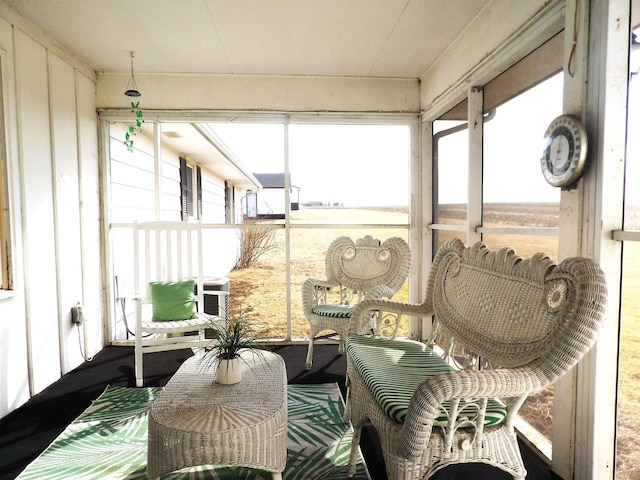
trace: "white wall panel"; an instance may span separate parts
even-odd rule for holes
[[[60,377],[58,318],[54,233],[50,130],[47,59],[47,54],[44,48],[22,33],[16,32],[16,48],[18,52],[17,73],[20,155],[22,174],[23,224],[26,248],[27,314],[33,382],[33,393],[37,393]]]
[[[91,355],[103,347],[103,308],[102,287],[101,228],[99,166],[97,134],[98,130],[95,99],[95,85],[93,81],[76,71],[77,118],[78,132],[79,168],[81,183],[80,195],[81,203],[81,226],[83,273],[83,300],[87,321],[84,325],[85,355]]]
[[[83,361],[78,346],[76,329],[71,320],[71,308],[77,303],[82,301],[82,265],[80,236],[79,183],[75,87],[75,73],[72,67],[64,63],[56,56],[50,55],[49,60],[51,103],[51,129],[53,141],[53,158],[56,219],[56,241],[58,256],[58,271],[59,285],[58,289],[61,344],[61,360],[64,373]]]
[[[29,399],[30,392],[28,378],[26,336],[26,321],[24,313],[24,298],[21,291],[17,295],[10,299],[0,301],[0,418]]]
[[[11,230],[13,245],[14,288],[13,296],[0,300],[0,418],[26,401],[29,397],[28,367],[27,358],[25,302],[22,269],[22,245],[20,241],[22,228],[20,220],[21,204],[21,190],[17,152],[15,148],[16,140],[15,115],[15,90],[13,56],[13,34],[11,25],[0,18],[0,62],[5,98],[4,110],[6,125],[6,134],[8,142],[12,147],[7,149],[7,162],[10,203]]]

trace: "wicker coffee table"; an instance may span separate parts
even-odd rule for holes
[[[265,351],[254,352],[248,351],[243,354],[243,377],[240,383],[233,385],[219,385],[214,382],[215,366],[203,371],[203,365],[198,363],[199,357],[193,357],[185,361],[154,402],[149,415],[147,476],[151,478],[183,468],[202,465],[241,466],[260,469],[271,472],[274,480],[280,480],[286,463],[287,449],[287,379],[284,361],[278,354]]]

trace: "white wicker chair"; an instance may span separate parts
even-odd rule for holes
[[[543,253],[523,260],[510,248],[493,251],[480,243],[468,248],[459,240],[452,240],[440,248],[431,269],[425,300],[422,304],[407,304],[384,300],[368,300],[359,304],[353,314],[346,346],[348,357],[348,405],[354,428],[352,456],[348,472],[351,477],[361,430],[367,419],[373,423],[380,438],[389,479],[426,479],[442,468],[457,463],[479,462],[495,466],[522,480],[527,476],[512,423],[526,397],[550,385],[572,368],[594,344],[604,320],[607,293],[604,275],[598,265],[586,258],[570,258],[556,265]],[[435,328],[429,345],[405,339],[358,334],[368,322],[372,311],[376,311],[383,330],[404,316],[435,317]]]
[[[317,334],[324,330],[331,330],[339,335],[339,353],[343,352],[349,318],[356,304],[366,298],[391,298],[403,285],[408,275],[411,259],[410,249],[405,241],[398,237],[389,238],[383,243],[368,235],[354,242],[347,236],[337,237],[329,247],[325,257],[326,279],[322,280],[310,278],[305,281],[302,287],[302,300],[304,314],[310,325],[310,333],[306,363],[307,370],[311,368],[312,364],[314,340]]]
[[[133,228],[134,288],[134,298],[136,305],[135,356],[135,370],[136,386],[143,387],[143,354],[153,352],[205,346],[212,341],[204,335],[205,327],[216,321],[226,321],[226,314],[228,291],[205,291],[203,283],[202,244],[202,231],[200,223],[176,222],[161,222],[135,223]],[[193,279],[195,290],[194,294],[197,311],[193,318],[157,321],[153,319],[150,282],[177,282]],[[204,312],[204,295],[218,295],[218,315],[209,315]]]

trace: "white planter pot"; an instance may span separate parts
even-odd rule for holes
[[[230,360],[223,359],[219,360],[216,372],[215,381],[216,383],[228,385],[238,383],[241,381],[242,377],[240,358],[237,357]]]

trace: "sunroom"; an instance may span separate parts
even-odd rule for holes
[[[556,260],[578,255],[596,259],[606,274],[609,292],[607,323],[595,349],[566,377],[525,406],[518,429],[521,439],[562,479],[636,478],[640,473],[633,443],[638,364],[636,323],[640,309],[633,293],[638,279],[637,220],[638,97],[637,30],[640,23],[640,6],[636,0],[580,1],[538,1],[488,0],[444,2],[425,0],[356,2],[238,1],[140,2],[0,1],[0,60],[3,106],[1,180],[0,417],[5,417],[105,348],[133,345],[125,323],[131,312],[122,306],[129,280],[127,244],[134,221],[169,220],[201,221],[206,234],[208,275],[214,288],[231,288],[231,308],[252,309],[266,341],[304,347],[309,328],[301,312],[300,289],[305,277],[321,274],[323,249],[338,235],[405,238],[412,251],[412,266],[401,299],[421,302],[433,254],[447,240],[456,236],[469,245],[481,240],[492,248],[509,245],[524,257],[543,250]],[[550,186],[541,172],[542,137],[552,120],[562,114],[571,114],[585,125],[590,148],[582,177],[563,187]],[[261,192],[260,174],[283,174],[284,186],[278,193],[285,218],[258,219],[272,243],[257,265],[236,269],[242,233],[256,228],[249,214],[252,195]],[[407,337],[425,339],[431,324],[413,321],[405,325]],[[87,321],[78,326],[71,321],[71,309],[80,303]],[[132,79],[142,97],[124,96]],[[137,118],[143,118],[142,127],[127,138]]]

